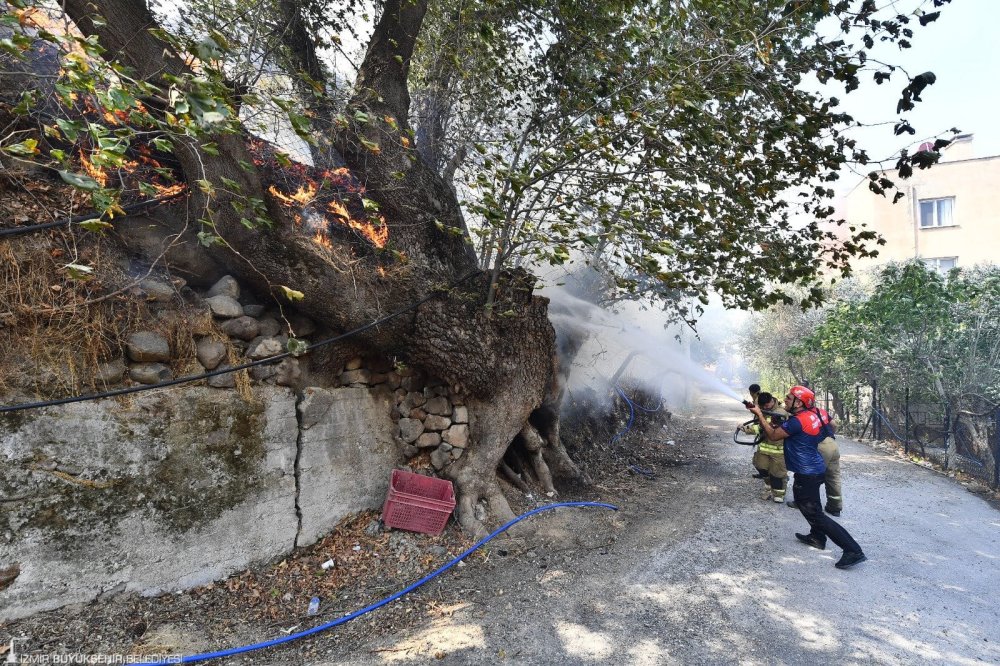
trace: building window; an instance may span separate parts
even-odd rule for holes
[[[957,257],[943,257],[939,258],[923,258],[921,260],[925,265],[941,274],[945,274],[957,267]]]
[[[952,226],[955,224],[953,216],[954,201],[954,197],[931,199],[920,200],[919,204],[920,214],[920,219],[919,223],[921,228],[930,228]]]

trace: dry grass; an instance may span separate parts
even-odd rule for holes
[[[123,356],[126,337],[137,329],[159,331],[170,343],[173,354],[172,370],[176,376],[202,371],[195,358],[195,335],[211,334],[225,340],[208,313],[186,309],[166,311],[155,317],[142,297],[127,290],[110,298],[100,298],[129,284],[131,280],[112,240],[91,237],[82,242],[70,232],[52,232],[0,241],[0,392],[10,395],[33,395],[37,398],[62,397],[105,390],[109,387],[98,376],[99,365]],[[85,281],[74,279],[65,268],[66,264],[79,261],[95,268],[92,278]]]
[[[4,325],[0,329],[0,378],[6,393],[13,385],[32,389],[36,394],[71,393],[86,387],[94,389],[94,374],[98,365],[120,353],[122,337],[145,316],[143,304],[133,299],[103,302],[93,306],[83,305],[102,285],[76,281],[62,268],[66,263],[65,242],[53,242],[52,238],[64,239],[61,234],[20,237],[0,244],[0,316]]]

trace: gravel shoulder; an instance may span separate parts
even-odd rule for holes
[[[732,432],[747,413],[729,401],[707,399],[702,403],[710,418],[674,419],[665,431],[631,435],[614,447],[601,447],[603,471],[595,486],[557,499],[609,501],[617,510],[560,508],[530,518],[530,530],[505,535],[402,599],[334,629],[278,647],[207,663],[349,665],[440,663],[451,664],[799,664],[803,663],[950,664],[1000,664],[1000,605],[995,603],[995,586],[1000,577],[1000,512],[953,480],[855,442],[841,438],[845,507],[842,520],[871,559],[848,572],[833,568],[840,550],[817,551],[798,543],[792,534],[806,526],[798,512],[759,498],[759,481],[750,478],[750,449],[732,444]],[[154,599],[119,596],[0,627],[0,639],[26,635],[33,650],[55,652],[195,653],[270,639],[321,624],[396,592],[472,544],[451,527],[440,538],[372,530],[372,516],[360,516],[323,542],[289,560],[201,590]],[[326,585],[320,614],[312,618],[289,612],[280,601],[299,607],[319,585]],[[332,553],[336,554],[339,584],[318,566]],[[526,499],[518,511],[538,505]]]

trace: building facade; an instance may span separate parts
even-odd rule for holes
[[[858,184],[844,199],[842,211],[844,219],[851,225],[864,223],[883,237],[887,243],[879,248],[879,257],[853,260],[852,265],[856,271],[863,271],[891,261],[905,261],[916,258],[941,271],[946,271],[954,267],[969,267],[981,263],[1000,261],[1000,155],[978,158],[973,156],[972,135],[962,135],[942,151],[941,161],[929,169],[915,171],[910,179],[902,181],[892,172],[886,172],[887,177],[894,180],[906,196],[892,205],[892,191],[887,197],[874,194],[867,187],[867,179]]]

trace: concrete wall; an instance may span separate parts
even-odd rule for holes
[[[299,499],[302,521],[297,546],[313,544],[331,530],[342,517],[361,508],[380,507],[385,498],[393,464],[400,456],[393,434],[396,424],[389,418],[391,394],[370,392],[361,388],[343,388],[337,389],[307,388],[300,406],[301,428],[301,453],[299,465],[300,490]]]
[[[296,546],[314,542],[347,514],[382,505],[391,469],[398,460],[388,399],[363,388],[307,389],[300,407],[291,389],[263,385],[254,390],[254,401],[246,402],[235,392],[201,388],[185,388],[133,396],[124,403],[106,400],[0,415],[0,571],[19,569],[19,574],[0,593],[0,622],[123,590],[151,594],[196,586],[286,553]]]

